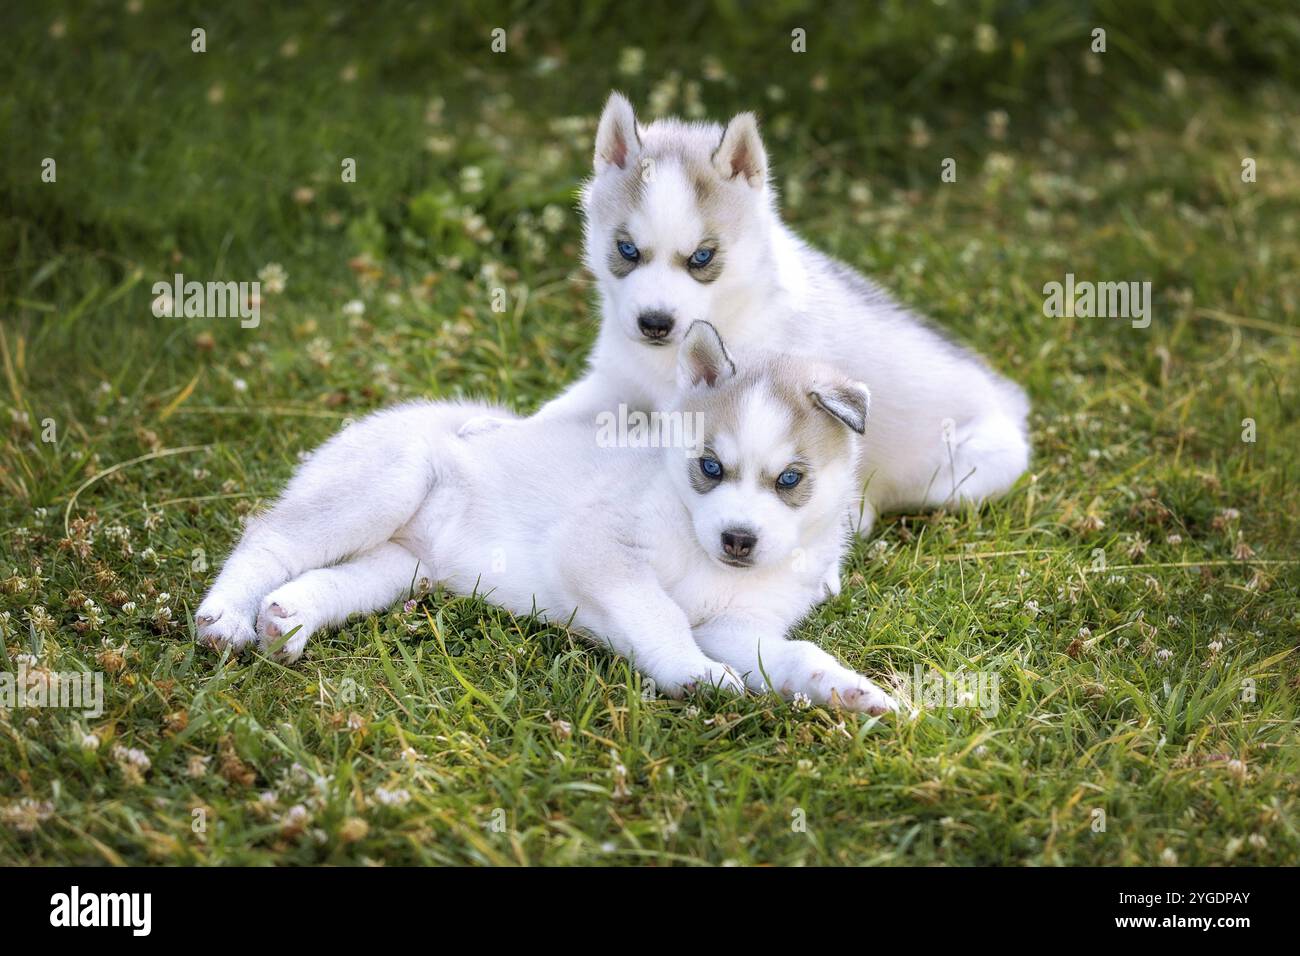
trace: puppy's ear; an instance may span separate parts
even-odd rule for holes
[[[641,149],[636,119],[632,106],[622,94],[615,91],[610,94],[599,121],[595,142],[594,165],[595,172],[599,174],[609,167],[626,168],[628,164]]]
[[[731,180],[739,176],[753,188],[760,189],[766,184],[767,161],[764,147],[758,131],[757,120],[752,112],[739,113],[728,123],[719,145],[713,154],[712,161],[717,172],[725,180]]]
[[[841,422],[853,431],[860,435],[865,432],[870,403],[870,392],[866,385],[860,382],[847,382],[840,384],[811,391],[809,395],[813,403]]]
[[[716,328],[707,321],[697,320],[690,327],[683,340],[678,357],[678,387],[687,388],[703,383],[710,387],[715,387],[735,376],[736,368]]]

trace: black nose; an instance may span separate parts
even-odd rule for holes
[[[643,335],[652,340],[665,338],[672,330],[674,323],[672,315],[665,311],[659,310],[653,310],[642,313],[638,316],[638,325]]]
[[[742,558],[750,556],[757,542],[757,536],[745,530],[729,530],[721,532],[721,538],[724,552],[730,556]]]

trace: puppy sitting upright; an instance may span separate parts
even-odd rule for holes
[[[711,322],[736,352],[759,348],[822,361],[870,387],[876,397],[860,481],[864,491],[859,529],[866,534],[879,511],[978,503],[1006,492],[1027,467],[1029,449],[1025,427],[1028,403],[1020,388],[991,370],[979,357],[956,345],[855,270],[807,245],[781,221],[768,175],[766,154],[752,113],[739,114],[725,127],[667,119],[640,126],[627,100],[615,92],[608,100],[597,129],[593,175],[584,188],[585,262],[597,279],[603,317],[587,375],[540,411],[541,417],[587,420],[622,403],[648,410],[667,407],[673,396],[675,354],[687,327],[698,318]]]
[[[266,650],[292,662],[315,630],[394,603],[422,575],[462,594],[478,593],[513,612],[567,621],[629,659],[663,691],[674,695],[701,681],[735,691],[772,687],[784,695],[876,713],[895,707],[882,690],[810,642],[787,640],[788,632],[820,597],[827,567],[837,567],[846,547],[845,517],[856,500],[858,462],[869,402],[866,388],[827,368],[770,354],[747,355],[738,369],[712,325],[699,321],[682,340],[674,414],[698,424],[691,447],[605,447],[591,423],[534,419],[463,438],[457,433],[474,415],[506,413],[463,403],[422,403],[377,413],[332,438],[301,466],[274,509],[251,524],[196,614],[200,641],[236,649],[255,640]]]

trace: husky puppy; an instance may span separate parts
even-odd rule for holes
[[[585,262],[597,279],[603,319],[586,375],[537,413],[544,419],[585,420],[622,403],[647,410],[667,407],[673,398],[675,353],[692,321],[707,319],[736,352],[757,348],[828,362],[851,379],[866,383],[876,397],[859,480],[863,491],[858,527],[865,535],[879,511],[977,504],[1006,492],[1028,466],[1027,400],[1021,389],[989,368],[979,357],[952,342],[855,270],[808,245],[781,222],[756,121],[750,112],[737,115],[725,127],[667,119],[640,126],[622,94],[611,94],[597,127],[593,175],[584,186]],[[491,422],[475,422],[468,430],[492,428]]]
[[[738,367],[711,324],[696,322],[677,350],[673,414],[699,423],[690,447],[607,447],[587,422],[535,418],[463,438],[458,432],[472,417],[510,413],[465,403],[415,403],[375,414],[334,436],[300,467],[275,507],[249,527],[196,613],[199,640],[235,650],[254,641],[286,662],[296,660],[313,632],[394,603],[423,575],[459,594],[479,593],[509,611],[567,622],[626,657],[662,691],[676,696],[701,681],[738,693],[747,687],[878,714],[895,706],[887,693],[810,642],[787,640],[788,632],[819,598],[827,566],[837,567],[847,547],[846,515],[854,505],[869,398],[866,388],[828,367],[771,354],[741,355]]]

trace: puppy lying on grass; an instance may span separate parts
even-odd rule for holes
[[[436,580],[459,594],[477,593],[512,612],[567,622],[624,656],[662,692],[675,696],[704,681],[731,692],[768,690],[876,714],[896,707],[887,693],[810,642],[787,640],[789,631],[823,595],[823,581],[842,559],[849,535],[846,519],[860,493],[856,478],[870,399],[865,387],[824,366],[770,354],[748,355],[737,366],[712,325],[696,321],[679,349],[676,416],[699,425],[688,447],[608,447],[590,423],[537,419],[511,421],[511,426],[461,437],[460,428],[477,416],[511,416],[507,411],[469,403],[415,403],[374,414],[331,439],[300,467],[275,507],[251,523],[195,615],[200,642],[238,650],[254,642],[281,661],[296,661],[313,632],[395,603],[420,576]]]

